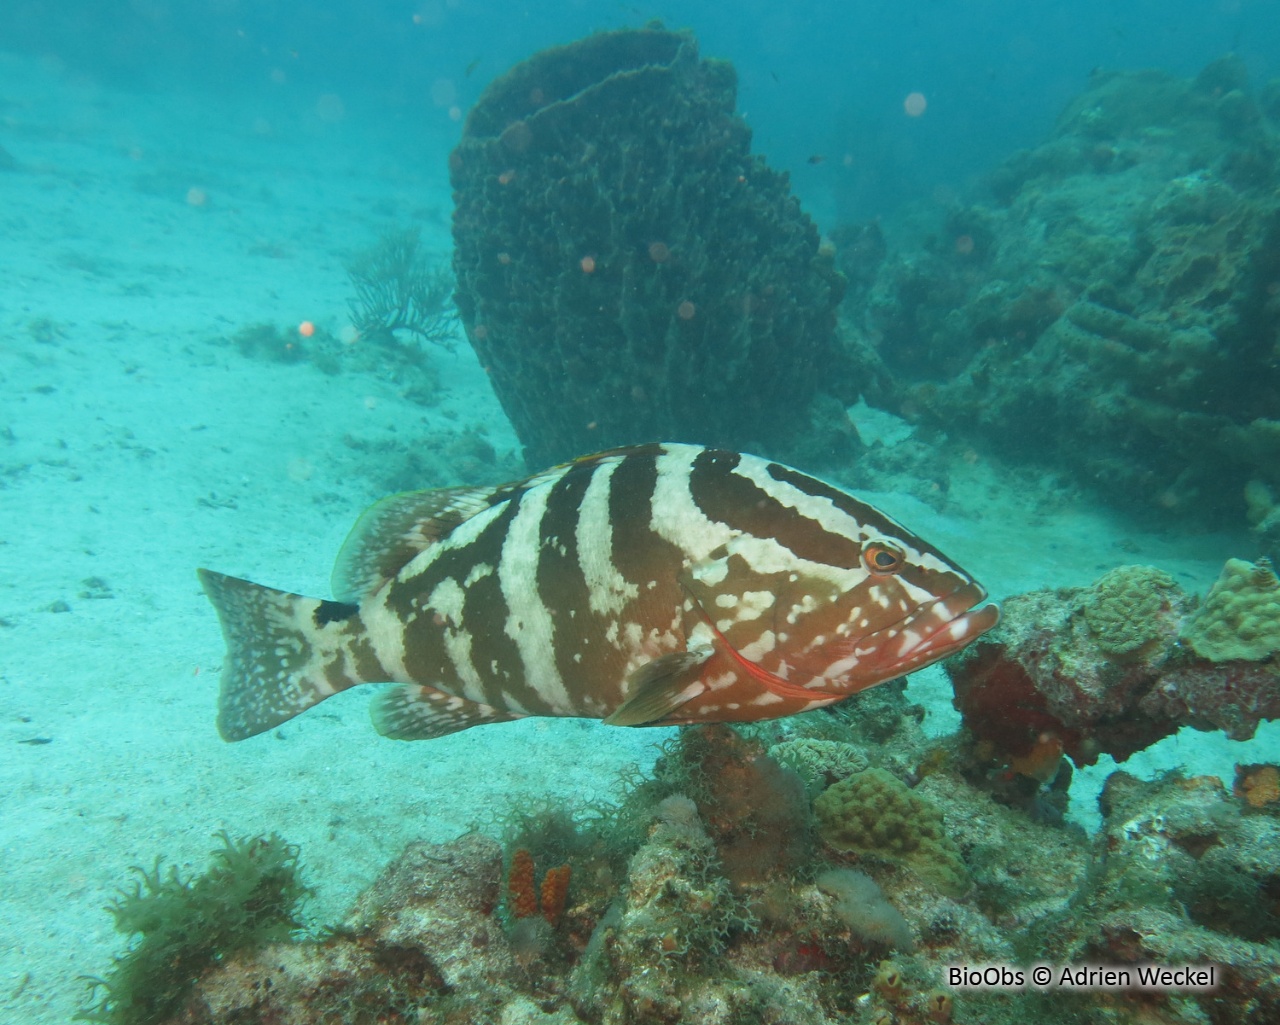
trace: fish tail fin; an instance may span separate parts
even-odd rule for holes
[[[221,677],[217,725],[222,738],[229,741],[242,740],[273,728],[340,691],[371,680],[361,675],[361,669],[374,672],[373,679],[385,679],[367,644],[353,645],[366,636],[357,606],[308,597],[274,589],[201,568],[198,573],[202,585],[219,616],[227,649]]]

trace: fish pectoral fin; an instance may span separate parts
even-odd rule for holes
[[[661,656],[637,668],[627,678],[627,699],[604,720],[605,724],[623,726],[638,726],[660,720],[685,703],[706,690],[706,684],[697,678],[703,666],[713,653],[712,649],[694,649]]]
[[[402,684],[387,688],[370,703],[370,714],[377,732],[391,739],[406,740],[433,739],[483,724],[513,720],[524,716],[458,697],[428,686],[412,684]]]

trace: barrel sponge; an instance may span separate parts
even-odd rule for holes
[[[736,72],[724,61],[700,59],[693,35],[653,26],[602,33],[537,53],[490,84],[467,117],[461,139],[450,158],[457,307],[462,325],[532,464],[544,465],[603,448],[669,438],[739,449],[756,449],[762,440],[802,443],[809,413],[834,386],[843,353],[836,340],[836,311],[845,285],[814,224],[791,193],[788,177],[750,152],[751,130],[736,110]]]
[[[1280,651],[1280,582],[1268,559],[1263,558],[1252,564],[1240,559],[1229,559],[1202,605],[1183,627],[1182,638],[1200,656],[1214,662],[1237,660],[1259,661]]]
[[[1176,624],[1170,613],[1180,593],[1172,577],[1155,567],[1131,565],[1112,569],[1081,594],[1077,606],[1083,616],[1093,640],[1104,653],[1120,661],[1135,660],[1155,648],[1171,644],[1176,633]]]
[[[915,794],[888,771],[872,768],[832,785],[815,800],[815,808],[821,837],[834,848],[879,858],[902,865],[949,896],[960,896],[969,888],[970,880],[958,848],[945,834],[942,814],[933,804]]]

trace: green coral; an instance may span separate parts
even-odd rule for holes
[[[890,773],[881,769],[874,768],[855,774],[825,790],[814,802],[820,835],[833,847],[879,858],[902,865],[949,896],[960,896],[969,888],[970,878],[957,846],[945,835],[943,816],[933,804],[918,796]]]
[[[133,867],[137,880],[107,907],[120,933],[141,936],[115,963],[104,978],[90,977],[96,1000],[77,1014],[79,1020],[117,1025],[138,1025],[165,1020],[176,1011],[202,973],[234,952],[270,942],[286,940],[303,927],[297,908],[310,891],[299,878],[298,849],[275,835],[234,840],[220,831],[221,846],[211,852],[212,864],[203,875],[184,879],[175,865],[163,869],[159,858],[151,870]]]
[[[1171,643],[1172,637],[1166,637],[1165,615],[1177,597],[1177,585],[1170,575],[1153,566],[1120,566],[1105,574],[1080,596],[1078,605],[1094,641],[1103,652],[1121,661],[1140,658],[1163,640]]]
[[[1235,660],[1260,660],[1280,651],[1280,584],[1269,560],[1263,558],[1252,564],[1240,559],[1229,559],[1202,605],[1184,626],[1182,637],[1198,655],[1215,662]]]

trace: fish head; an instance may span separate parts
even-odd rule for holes
[[[904,529],[896,535],[875,532],[861,541],[858,566],[848,570],[847,586],[833,602],[822,624],[816,619],[808,631],[809,640],[796,651],[797,668],[810,671],[827,687],[848,694],[908,674],[957,652],[1000,622],[999,605],[985,602],[988,593],[981,584],[954,562]]]
[[[988,593],[969,573],[931,546],[878,511],[838,491],[842,509],[854,515],[827,518],[831,544],[811,544],[801,554],[772,538],[740,534],[686,574],[685,590],[702,621],[700,638],[720,648],[754,681],[781,698],[829,703],[907,674],[957,652],[998,623],[999,606],[984,603]]]

